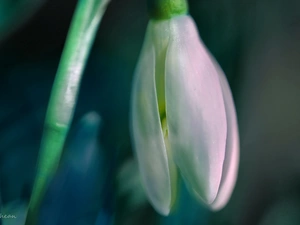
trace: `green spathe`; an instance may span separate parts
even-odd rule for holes
[[[148,9],[151,19],[163,20],[164,19],[169,19],[175,16],[187,14],[188,10],[188,4],[186,0],[148,0]]]

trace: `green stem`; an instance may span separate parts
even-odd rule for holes
[[[187,0],[148,0],[148,9],[151,19],[162,20],[171,18],[179,15],[183,15],[188,13],[188,5]]]
[[[67,134],[72,121],[79,88],[84,68],[99,25],[109,0],[79,0],[72,22],[64,49],[53,86],[51,96],[48,107],[38,161],[37,172],[30,201],[25,225],[32,225],[36,224],[37,220],[38,211],[46,190],[57,169]]]

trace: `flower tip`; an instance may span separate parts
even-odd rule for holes
[[[211,203],[212,205],[215,199],[216,199],[217,191],[213,191],[210,189],[209,189],[206,191],[201,190],[199,189],[195,189],[194,187],[191,189],[188,187],[189,190],[193,190],[191,192],[199,202],[201,202],[206,205],[210,207]]]
[[[221,210],[226,206],[227,202],[223,202],[222,204],[213,204],[209,205],[209,208],[212,210],[210,211],[216,212]]]
[[[210,209],[215,212],[222,210],[227,204],[229,200],[231,195],[227,195],[229,196],[225,196],[221,197],[223,198],[217,199],[211,204],[209,206]]]
[[[170,213],[172,205],[169,198],[165,199],[166,198],[162,198],[158,199],[157,196],[156,197],[153,191],[152,193],[149,189],[146,192],[148,195],[149,202],[156,211],[160,214],[164,216],[168,216]],[[147,190],[147,188],[145,189]]]
[[[209,207],[214,211],[218,211],[222,209],[226,206],[229,201],[234,190],[235,184],[236,184],[239,159],[239,155],[238,148],[237,148],[232,151],[236,154],[232,154],[231,158],[231,162],[228,173],[226,174],[225,181],[222,182],[217,196],[213,203]]]
[[[167,216],[170,214],[170,210],[171,211],[169,206],[168,205],[160,204],[155,204],[151,203],[151,204],[155,210],[157,212],[161,215],[163,216]]]
[[[159,210],[156,208],[157,211],[161,213],[160,214],[164,216],[168,216],[170,213],[170,208],[169,207],[166,207],[162,208]]]

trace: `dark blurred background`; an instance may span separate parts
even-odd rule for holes
[[[132,154],[129,132],[129,104],[132,78],[143,41],[148,20],[146,5],[146,0],[112,0],[104,16],[84,74],[74,120],[75,124],[86,112],[95,111],[101,115],[102,127],[98,139],[102,146],[103,156],[112,169],[110,179],[113,184],[109,189],[112,197],[107,200],[110,209],[108,214],[113,218],[113,223],[131,225],[137,224],[238,225],[300,225],[300,48],[300,0],[189,0],[190,12],[198,27],[201,38],[222,67],[229,81],[235,100],[240,131],[241,153],[239,175],[236,187],[229,204],[219,212],[211,212],[200,204],[194,202],[183,187],[179,205],[173,216],[166,218],[159,216],[148,203],[139,182],[137,166]],[[30,196],[46,109],[52,85],[74,9],[77,1],[73,0],[0,0],[0,190],[2,207],[16,201],[27,202]]]

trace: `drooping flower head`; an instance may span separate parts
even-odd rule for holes
[[[187,4],[185,0],[155,0],[150,8],[151,19],[148,26],[144,44],[136,70],[134,79],[131,106],[131,116],[133,145],[138,159],[141,176],[146,192],[151,203],[157,211],[164,215],[168,215],[176,199],[177,179],[180,173],[189,190],[200,200],[211,208],[216,210],[222,208],[228,201],[233,189],[237,174],[239,154],[239,140],[235,109],[230,89],[225,76],[202,42],[198,34],[196,26],[192,18],[187,13]]]

